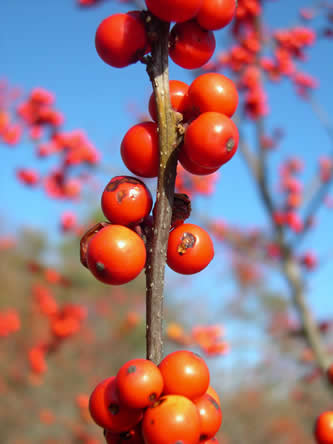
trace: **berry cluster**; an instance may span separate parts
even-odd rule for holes
[[[65,303],[61,305],[57,303],[53,291],[48,287],[41,283],[35,283],[32,287],[32,295],[34,303],[34,312],[40,319],[43,318],[47,321],[47,326],[42,341],[40,341],[29,349],[28,354],[29,365],[32,372],[37,375],[44,374],[47,370],[47,366],[46,357],[55,352],[64,344],[64,342],[79,332],[83,322],[87,315],[87,311],[85,307],[80,304]],[[61,284],[66,283],[61,281],[62,276],[55,274],[49,276],[49,282]]]
[[[215,436],[222,422],[222,416],[219,397],[215,391],[209,384],[209,370],[204,360],[194,353],[187,351],[176,351],[166,356],[158,366],[149,360],[141,359],[134,359],[129,361],[122,366],[115,377],[109,377],[98,384],[90,396],[89,409],[92,417],[97,424],[104,429],[105,440],[109,444],[120,444],[125,442],[135,444],[173,444],[177,443],[196,444],[218,443]]]
[[[217,442],[215,436],[223,420],[218,397],[209,384],[209,371],[203,359],[191,352],[179,351],[168,355],[157,366],[149,360],[135,359],[125,364],[116,375],[99,383],[90,397],[89,406],[90,413],[95,422],[104,429],[107,444],[127,442],[139,444],[192,444]],[[230,22],[235,12],[236,0],[223,1],[203,0],[146,0],[148,11],[131,11],[125,14],[115,14],[102,21],[97,30],[95,38],[96,50],[104,62],[114,67],[125,67],[140,60],[150,64],[154,61],[149,54],[159,36],[154,27],[159,21],[176,22],[169,34],[169,55],[174,62],[187,69],[201,68],[210,58],[215,50],[215,38],[212,30],[220,29]],[[97,279],[107,284],[118,285],[131,281],[142,271],[146,264],[147,254],[152,252],[152,231],[159,228],[152,225],[156,215],[152,197],[146,185],[139,178],[128,176],[116,176],[106,185],[101,200],[102,210],[107,220],[92,227],[81,239],[81,261]],[[232,158],[237,149],[239,136],[237,128],[231,119],[238,105],[238,93],[233,82],[221,74],[207,72],[194,80],[190,86],[178,80],[169,81],[170,101],[175,114],[179,143],[176,149],[180,164],[189,173],[200,176],[212,174]],[[190,216],[190,200],[184,193],[175,196],[167,249],[167,263],[172,270],[184,274],[198,273],[208,265],[214,256],[213,242],[207,232],[199,226],[183,222]],[[159,121],[156,99],[153,92],[149,101],[149,110],[152,120],[136,124],[127,131],[121,143],[121,155],[124,163],[132,174],[145,178],[158,177],[160,168]]]
[[[221,338],[225,333],[223,327],[216,325],[205,326],[199,325],[193,327],[190,333],[186,333],[183,327],[176,323],[169,323],[166,329],[166,335],[168,339],[178,344],[185,345],[193,345],[198,346],[201,352],[210,357],[215,356],[224,355],[228,353],[230,349],[229,343]]]
[[[98,165],[100,154],[90,141],[84,131],[80,129],[68,132],[63,131],[64,115],[55,108],[55,95],[42,88],[33,88],[27,98],[21,98],[21,92],[16,88],[10,87],[6,81],[0,79],[0,141],[10,146],[16,146],[27,132],[31,141],[35,143],[35,154],[40,159],[54,157],[58,159],[58,165],[43,175],[34,168],[25,167],[17,169],[16,174],[17,179],[26,186],[33,187],[42,186],[48,197],[55,199],[77,199],[80,195],[83,184],[89,180],[90,175],[86,172],[79,172],[80,167]],[[15,102],[20,99],[19,103]]]
[[[176,23],[171,30],[169,41],[169,54],[171,59],[180,66],[187,69],[196,69],[206,64],[213,55],[216,45],[213,31],[225,27],[233,18],[236,8],[236,0],[230,0],[222,1],[218,0],[181,0],[176,2],[172,0],[146,0],[146,4],[150,12],[163,21]],[[145,15],[137,11],[131,11],[125,14],[115,14],[105,19],[100,25],[97,30],[95,43],[97,51],[104,62],[118,68],[127,66],[138,61],[150,51],[149,39],[153,37],[148,35],[145,25]]]
[[[115,67],[123,67],[142,59],[150,51],[151,43],[157,36],[148,30],[152,12],[158,19],[177,22],[170,32],[169,56],[175,60],[178,53],[182,63],[187,59],[194,63],[206,52],[202,47],[206,39],[201,34],[213,36],[212,29],[219,29],[229,23],[235,11],[235,1],[219,2],[196,0],[176,2],[147,1],[148,12],[131,11],[126,14],[115,14],[102,21],[97,30],[95,40],[97,52],[106,63]],[[171,80],[169,84],[172,109],[178,113],[183,124],[178,126],[182,140],[178,149],[179,161],[183,168],[194,175],[208,175],[213,173],[232,158],[237,149],[239,136],[237,128],[231,119],[237,107],[238,95],[235,85],[229,78],[217,73],[205,73],[194,80],[190,86],[178,80]],[[114,177],[106,187],[102,196],[102,210],[110,223],[99,224],[88,231],[81,241],[81,261],[93,274],[96,278],[107,284],[118,285],[134,279],[143,269],[146,261],[145,230],[151,222],[149,215],[152,205],[152,198],[144,183],[134,177]],[[197,273],[206,267],[214,256],[213,243],[205,230],[193,224],[182,224],[188,215],[175,220],[168,238],[167,263],[174,271],[184,274]],[[153,92],[149,101],[149,111],[153,120],[136,124],[127,131],[121,143],[121,156],[126,166],[133,174],[145,178],[157,177],[159,169],[158,113]],[[192,68],[197,68],[207,61],[211,54]]]
[[[184,141],[179,148],[179,160],[184,169],[195,175],[208,175],[213,173],[232,158],[237,149],[239,137],[237,127],[230,118],[235,112],[238,102],[238,95],[235,85],[230,79],[219,73],[205,73],[196,78],[189,87],[183,82],[172,79],[169,83],[171,104],[174,110],[182,115],[184,127]],[[154,94],[152,94],[149,101],[149,111],[153,121],[139,123],[128,130],[121,143],[121,153],[122,159],[129,170],[133,173],[142,177],[151,178],[157,176],[159,163],[157,120],[157,114]]]

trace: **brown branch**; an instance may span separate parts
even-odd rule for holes
[[[157,364],[161,361],[163,352],[163,302],[164,280],[167,245],[171,221],[177,162],[176,149],[178,140],[176,115],[171,106],[169,90],[168,59],[168,47],[169,25],[149,15],[147,19],[147,26],[152,39],[152,57],[148,60],[147,71],[150,77],[155,95],[158,117],[160,160],[153,225],[147,246],[148,254],[146,268],[146,336],[147,358]]]
[[[307,341],[313,351],[317,363],[319,367],[325,374],[331,362],[331,361],[323,346],[319,330],[310,310],[309,309],[304,297],[304,285],[299,265],[295,259],[293,258],[291,254],[287,253],[287,254],[282,262],[282,269],[289,285],[294,305],[297,309],[303,326]]]
[[[292,247],[288,245],[285,235],[285,230],[281,227],[275,225],[277,242],[283,254],[281,261],[282,271],[288,283],[290,290],[294,306],[299,314],[304,330],[307,341],[314,353],[318,365],[322,371],[326,371],[330,363],[330,359],[327,354],[321,341],[321,336],[314,319],[304,297],[304,281],[302,277],[299,265],[292,254]],[[256,183],[263,202],[266,209],[270,215],[273,222],[273,201],[268,187],[263,175],[259,173],[261,167],[255,154],[245,145],[245,151],[243,143],[242,151],[247,164],[251,171]],[[258,144],[260,144],[260,131],[257,131],[258,136]],[[256,168],[252,167],[255,165],[260,165]],[[263,130],[262,123],[259,127]]]
[[[321,181],[317,174],[310,183],[310,193],[309,193],[307,206],[304,217],[304,228],[302,232],[298,234],[293,243],[293,246],[296,247],[306,235],[311,225],[312,218],[314,217],[326,197],[333,182],[333,174],[330,175],[329,179],[325,181]],[[309,101],[313,111],[321,123],[333,145],[333,126],[326,112],[314,98],[312,97]],[[330,156],[333,162],[333,150]]]
[[[292,246],[288,244],[285,233],[284,227],[276,224],[274,220],[274,203],[267,181],[267,162],[266,153],[262,145],[262,136],[265,134],[264,121],[263,117],[259,117],[256,122],[257,154],[242,142],[241,145],[241,150],[255,180],[259,192],[265,207],[275,228],[276,240],[282,253],[281,261],[282,271],[289,286],[294,306],[298,313],[302,323],[307,341],[314,353],[318,365],[322,371],[326,372],[330,361],[328,356],[321,341],[321,336],[316,323],[306,302],[304,295],[304,282],[299,265],[294,257]],[[255,21],[255,27],[258,33],[260,41],[263,41],[261,29],[260,16]],[[256,65],[260,71],[260,65],[257,59]],[[318,201],[315,201],[316,206]]]

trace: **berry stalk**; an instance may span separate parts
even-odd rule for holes
[[[171,106],[169,90],[168,53],[169,24],[148,15],[147,21],[152,47],[151,56],[148,60],[147,69],[155,94],[156,106],[158,117],[159,146],[160,160],[153,226],[148,237],[147,250],[146,279],[146,336],[147,358],[157,364],[161,361],[163,350],[163,303],[164,281],[167,245],[172,215],[177,162],[176,148],[178,144],[177,121],[177,116]]]

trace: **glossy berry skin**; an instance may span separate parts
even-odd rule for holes
[[[201,26],[205,29],[210,30],[217,30],[222,28],[226,26],[230,23],[234,16],[236,12],[236,0],[203,0],[202,5],[196,17],[196,19]]]
[[[136,11],[132,11],[125,14],[115,14],[103,20],[97,29],[95,39],[95,45],[98,54],[104,62],[114,67],[121,68],[137,62],[145,53],[148,43],[145,27],[140,17],[140,12]]]
[[[197,77],[190,86],[189,91],[189,104],[192,109],[192,112],[196,115],[206,112],[217,112],[231,117],[236,110],[238,103],[238,95],[236,87],[232,80],[219,73],[206,73]]]
[[[316,421],[314,434],[317,444],[333,444],[333,411],[326,411],[319,415]]]
[[[89,410],[92,417],[96,424],[115,433],[119,433],[127,431],[134,427],[142,418],[144,412],[140,409],[131,409],[120,404],[119,398],[117,393],[115,377],[111,377],[104,380],[97,385],[91,395],[89,401]]]
[[[212,397],[206,393],[200,398],[194,402],[199,412],[200,420],[200,440],[203,441],[213,438],[218,431],[221,425],[222,421],[222,412],[220,407],[216,400]]]
[[[238,131],[236,126],[230,118],[222,114],[214,112],[207,112],[202,114],[189,125],[185,134],[184,143],[183,148],[186,154],[192,162],[209,169],[217,168],[229,161],[233,156],[237,150],[239,139]]]
[[[189,159],[187,155],[182,148],[181,150],[180,148],[178,159],[183,168],[190,173],[196,175],[207,175],[211,174],[215,172],[220,168],[218,167],[212,169],[208,169],[194,163]]]
[[[145,408],[153,404],[160,396],[162,392],[164,384],[162,375],[158,367],[151,361],[144,359],[134,359],[129,361],[120,368],[117,374],[116,379],[119,397],[122,403],[132,408]]]
[[[114,224],[125,225],[133,225],[141,223],[150,212],[153,204],[151,193],[144,183],[135,177],[125,176],[115,176],[106,186],[102,194],[101,203],[102,211],[107,219]]]
[[[188,106],[188,92],[189,86],[185,83],[181,81],[177,80],[169,80],[169,86],[171,105],[174,110],[183,114],[184,120],[186,120],[186,114]],[[157,113],[154,93],[152,93],[150,97],[149,104],[149,112],[153,120],[157,122]]]
[[[183,22],[187,21],[191,19],[196,15],[200,8],[202,4],[202,0],[145,0],[146,5],[149,10],[156,16],[162,20],[168,22]]]
[[[204,395],[208,388],[209,384],[209,370],[204,360],[198,355],[192,352],[184,350],[172,352],[164,358],[159,365],[164,381],[164,387],[163,394],[178,395],[187,397],[188,399],[195,400]]]
[[[144,438],[145,444],[173,444],[177,443],[192,444],[198,444],[200,433],[200,423],[199,414],[194,404],[188,399],[182,396],[173,395],[164,396],[157,401],[153,406],[148,408],[145,412],[142,423],[142,431]]]
[[[108,225],[92,236],[88,244],[87,251],[87,264],[89,269],[96,278],[104,283],[114,285],[120,285],[129,282],[139,275],[145,265],[146,257],[146,249],[143,240],[133,231],[126,227],[119,225]]]
[[[212,31],[205,30],[194,20],[188,22],[177,24],[171,30],[169,42],[169,54],[174,63],[186,69],[197,69],[206,64],[213,55],[216,45],[215,37]]]
[[[135,427],[135,428],[125,432],[120,433],[122,434],[117,434],[113,433],[109,430],[105,429],[104,432],[104,436],[107,444],[144,444],[143,436],[142,435],[141,430],[141,426],[139,423],[139,425]]]
[[[144,122],[135,125],[126,132],[121,144],[121,153],[122,159],[128,169],[134,174],[143,177],[150,178],[158,176],[159,160],[159,148],[158,141],[157,124],[154,122]]]
[[[202,228],[193,224],[186,223],[179,226],[172,230],[169,235],[167,251],[167,263],[170,268],[178,273],[185,274],[192,274],[200,272],[202,270],[210,263],[214,256],[214,248],[213,243],[208,233]]]

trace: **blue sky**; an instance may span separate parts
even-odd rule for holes
[[[122,166],[119,151],[120,142],[127,129],[135,123],[135,118],[128,111],[128,104],[135,104],[138,110],[145,111],[151,91],[151,87],[143,65],[138,64],[122,69],[110,68],[97,57],[94,45],[94,37],[97,26],[108,15],[126,8],[108,0],[97,8],[82,10],[75,7],[75,0],[33,0],[25,2],[21,0],[2,0],[0,4],[0,52],[1,56],[0,77],[6,77],[12,85],[20,86],[25,92],[39,85],[56,93],[56,107],[66,115],[65,129],[84,128],[90,139],[102,152],[104,168],[112,167],[114,174],[127,173],[126,168]],[[5,233],[25,224],[47,230],[51,239],[57,240],[57,225],[61,211],[71,205],[46,199],[42,191],[29,190],[17,183],[14,177],[14,168],[24,166],[37,166],[43,169],[43,163],[36,164],[31,145],[27,141],[14,148],[0,146],[2,157],[2,168],[0,180],[0,215],[2,226],[0,233]],[[267,120],[267,128],[282,127],[287,131],[280,150],[271,154],[271,171],[282,158],[292,155],[301,155],[306,161],[306,176],[311,177],[317,166],[316,160],[319,153],[330,153],[333,149],[327,136],[306,102],[299,101],[288,81],[278,86],[268,87],[272,114]],[[222,169],[217,194],[212,198],[199,199],[196,206],[199,212],[207,212],[240,226],[244,224],[254,227],[266,223],[266,217],[242,158],[239,154]],[[304,64],[304,70],[320,79],[320,87],[314,96],[332,116],[332,88],[333,66],[328,56],[332,51],[332,43],[322,40],[310,52],[310,61]],[[327,264],[310,278],[309,291],[316,312],[322,316],[333,312],[333,307],[329,299],[331,288],[332,264]],[[268,2],[267,19],[271,27],[287,27],[298,21],[297,10],[307,3],[301,0],[281,1]],[[332,212],[323,209],[320,214],[320,228],[306,239],[304,246],[314,248],[320,256],[328,253],[332,247]],[[190,279],[197,295],[204,291],[214,299],[222,292],[208,271]],[[170,63],[170,78],[190,82],[192,74]],[[75,205],[81,217],[94,202]],[[217,42],[223,42],[224,31],[216,34]],[[224,263],[214,262],[214,270],[224,267]],[[108,177],[99,176],[104,184]],[[96,192],[96,206],[99,202],[99,196]],[[251,131],[247,135],[251,143]]]

